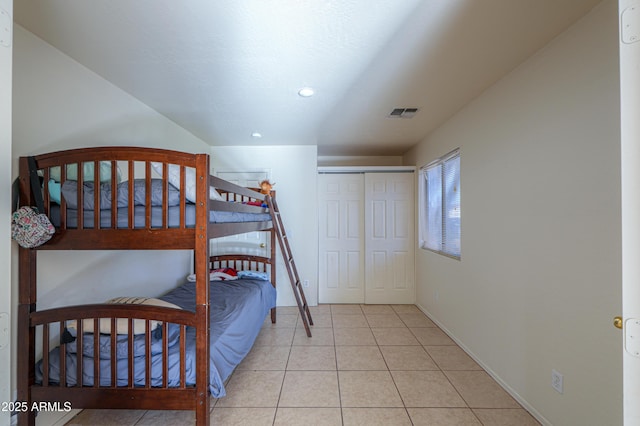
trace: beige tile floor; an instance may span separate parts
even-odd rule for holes
[[[322,305],[311,309],[314,322],[312,339],[307,337],[297,314],[297,308],[278,308],[278,323],[272,325],[267,318],[252,350],[227,381],[227,397],[212,401],[211,425],[346,425],[506,425],[523,426],[540,424],[510,396],[477,364],[414,305]],[[172,425],[193,424],[193,412],[128,410],[84,410],[66,425]]]

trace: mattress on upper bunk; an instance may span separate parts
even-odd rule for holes
[[[256,222],[271,221],[270,213],[252,213],[221,211],[209,211],[209,223],[246,222]],[[128,208],[117,208],[116,228],[146,228],[146,206],[134,206],[134,226],[129,225]],[[159,228],[163,226],[163,207],[151,206],[151,228]],[[175,228],[180,227],[180,206],[168,207],[168,227]],[[67,208],[66,213],[66,228],[77,228],[78,222],[78,210]],[[185,207],[185,223],[187,227],[195,227],[195,205],[188,203]],[[51,205],[49,216],[53,226],[59,227],[61,222],[59,205]],[[100,210],[100,228],[111,228],[111,209],[107,210]],[[83,228],[94,228],[94,210],[83,210]]]
[[[251,349],[267,315],[276,302],[276,290],[268,280],[243,278],[229,281],[210,281],[210,389],[212,396],[218,398],[227,395],[223,383]],[[179,325],[169,323],[168,380],[169,387],[177,387],[180,383],[180,358]],[[162,387],[163,352],[162,328],[158,327],[152,333],[151,353],[152,363],[151,386]],[[191,311],[195,311],[195,283],[188,282],[159,298]],[[100,386],[111,386],[111,335],[100,333]],[[134,340],[134,386],[145,386],[145,334],[138,334]],[[117,386],[128,386],[128,347],[126,335],[117,335]],[[83,386],[94,386],[93,367],[94,345],[92,333],[84,333],[83,338]],[[187,326],[186,339],[186,386],[195,386],[196,369],[195,352],[195,329]],[[76,339],[66,345],[66,381],[68,386],[78,385],[76,361]],[[59,384],[60,374],[59,364],[60,352],[58,347],[49,352],[49,380],[51,384]],[[36,383],[42,383],[43,377],[42,359],[36,366]],[[69,335],[75,338],[75,330],[71,328]]]
[[[125,181],[117,185],[116,202],[117,213],[115,228],[146,228],[146,181],[142,179],[135,179],[133,183],[133,194],[129,198],[129,182]],[[179,227],[181,211],[180,202],[180,191],[170,183],[165,194],[162,179],[150,179],[151,223],[151,228],[159,228],[163,226],[163,202],[165,197],[168,211],[168,227]],[[66,203],[66,228],[76,228],[78,224],[78,186],[76,181],[66,181],[60,186],[51,181],[49,185],[50,198],[52,202],[49,213],[51,221],[55,226],[60,226],[61,222],[60,204],[62,195]],[[269,213],[253,213],[226,211],[209,211],[209,223],[250,222],[260,222],[272,220]],[[110,183],[101,183],[99,187],[100,228],[106,228],[112,227],[112,189]],[[83,187],[82,201],[83,209],[83,228],[93,228],[95,219],[95,188],[93,182],[84,182]],[[185,207],[185,223],[187,227],[195,227],[195,204],[187,201]],[[134,202],[134,224],[130,226],[128,207],[130,200]]]

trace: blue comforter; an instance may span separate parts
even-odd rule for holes
[[[276,292],[270,282],[257,279],[240,279],[232,281],[211,281],[210,286],[210,391],[215,398],[225,396],[224,382],[250,350],[270,309],[275,306]],[[168,328],[169,349],[168,354],[168,383],[170,387],[180,386],[180,359],[179,326],[171,323]],[[162,386],[162,328],[152,331],[151,358],[152,363],[151,386]],[[159,298],[195,312],[195,283],[188,283]],[[111,336],[100,334],[100,386],[111,386]],[[128,386],[128,348],[126,335],[118,335],[116,348],[117,366],[117,386]],[[145,386],[145,335],[137,335],[134,340],[134,380],[136,386]],[[92,386],[94,381],[93,372],[94,343],[92,334],[88,333],[83,336],[83,386]],[[186,385],[195,385],[195,330],[188,326],[186,336]],[[77,385],[77,346],[75,340],[66,344],[66,381],[69,386]],[[60,348],[54,348],[49,355],[49,381],[58,384],[60,376],[59,365]],[[41,360],[36,366],[36,381],[41,384],[43,367]]]

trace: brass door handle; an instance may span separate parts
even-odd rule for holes
[[[615,316],[613,320],[613,324],[616,328],[621,329],[623,328],[623,320],[621,316]]]
[[[261,243],[260,246],[260,248],[265,248],[266,247],[265,243]]]

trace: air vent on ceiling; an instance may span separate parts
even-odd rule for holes
[[[403,118],[408,119],[413,117],[417,113],[419,109],[417,108],[394,108],[387,117],[394,118]]]

